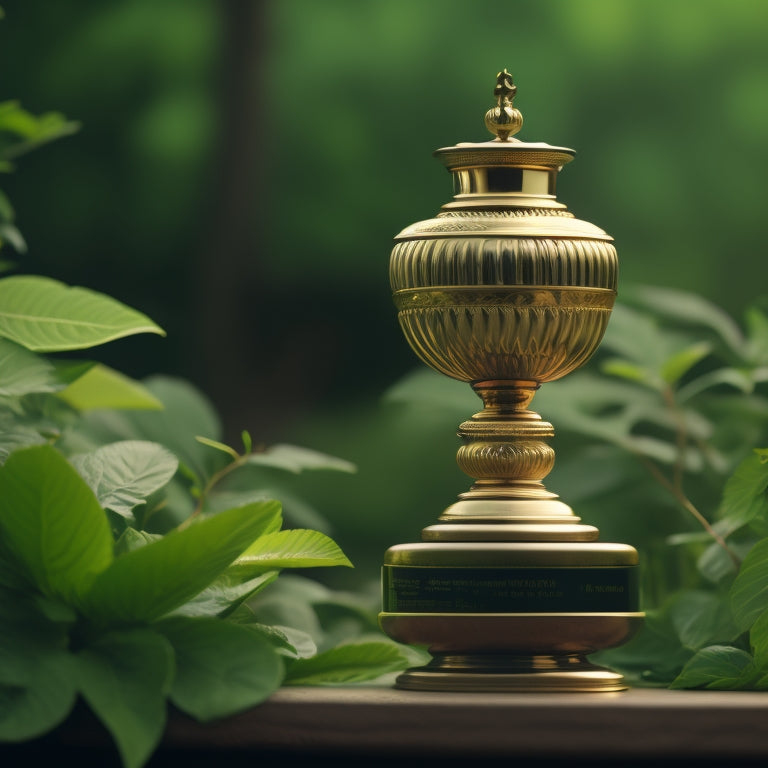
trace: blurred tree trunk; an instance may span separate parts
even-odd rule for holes
[[[222,23],[218,151],[215,156],[209,221],[204,226],[204,240],[197,271],[198,292],[195,340],[199,341],[200,349],[193,351],[200,365],[199,379],[206,393],[213,401],[223,420],[227,439],[235,439],[240,429],[249,427],[244,409],[248,403],[261,398],[250,378],[254,357],[260,357],[249,322],[250,309],[260,298],[252,293],[253,285],[262,285],[258,278],[258,253],[254,253],[254,243],[258,241],[259,220],[262,204],[258,170],[263,151],[262,106],[262,64],[264,55],[266,0],[220,0]]]

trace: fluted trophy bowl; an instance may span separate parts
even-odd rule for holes
[[[484,143],[462,143],[434,152],[454,177],[454,195],[433,218],[408,226],[395,237],[388,271],[398,318],[405,338],[420,360],[440,373],[471,385],[484,407],[459,426],[457,463],[475,482],[438,517],[438,524],[423,528],[420,543],[396,545],[386,551],[382,573],[381,629],[398,641],[426,646],[434,658],[429,665],[399,675],[397,687],[434,690],[617,691],[626,687],[620,675],[592,664],[587,655],[625,642],[638,627],[637,551],[631,546],[598,542],[598,529],[586,524],[542,482],[554,466],[553,427],[529,407],[537,389],[578,369],[595,353],[606,330],[616,295],[618,263],[612,237],[595,225],[576,218],[556,196],[556,177],[563,165],[573,159],[574,150],[514,139],[523,119],[512,103],[516,89],[506,69],[496,77],[497,106],[489,110],[484,121],[496,138]]]
[[[448,377],[471,383],[492,380],[551,382],[582,366],[596,351],[605,331],[616,294],[617,255],[604,232],[571,219],[579,238],[565,237],[540,241],[515,235],[518,221],[500,211],[493,218],[497,231],[488,237],[489,218],[475,215],[442,214],[430,222],[429,240],[424,225],[411,226],[399,235],[391,257],[390,277],[400,325],[407,341],[423,362]],[[464,227],[458,237],[449,228],[459,223]]]

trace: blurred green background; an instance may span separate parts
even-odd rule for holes
[[[468,483],[455,467],[455,426],[475,409],[474,395],[447,382],[442,397],[409,409],[384,395],[419,365],[399,333],[386,275],[392,237],[411,222],[431,217],[450,196],[450,177],[430,153],[437,147],[489,138],[482,123],[499,69],[513,72],[525,123],[520,138],[574,147],[578,158],[561,173],[558,195],[578,217],[597,223],[617,239],[623,283],[646,283],[697,291],[738,317],[745,304],[765,292],[765,179],[768,159],[768,4],[761,0],[345,0],[77,0],[5,0],[0,36],[1,99],[18,98],[33,113],[56,110],[83,124],[79,133],[22,159],[5,186],[30,249],[20,269],[103,291],[146,313],[167,330],[169,338],[136,337],[105,346],[99,359],[137,378],[160,372],[189,379],[212,398],[231,441],[246,427],[258,442],[296,442],[356,462],[354,477],[320,473],[298,479],[300,489],[328,521],[328,529],[359,567],[352,579],[375,578],[384,548],[414,539]],[[577,510],[608,539],[643,545],[647,525],[660,525],[660,535],[680,529],[680,520],[646,522],[627,498],[627,508]],[[554,473],[551,487],[573,502],[585,477],[599,482],[600,456],[575,472]]]

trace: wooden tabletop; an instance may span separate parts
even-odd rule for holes
[[[590,758],[656,761],[665,757],[697,758],[701,761],[768,760],[768,693],[634,689],[619,693],[513,694],[438,693],[403,691],[384,686],[356,687],[286,687],[257,708],[224,721],[202,725],[180,717],[170,719],[163,746],[184,748],[292,755],[316,754],[378,757],[390,761],[409,756],[462,759],[525,757],[543,760]]]

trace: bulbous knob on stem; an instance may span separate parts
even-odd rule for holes
[[[513,107],[513,100],[516,94],[517,88],[513,83],[512,75],[505,69],[497,74],[497,80],[493,95],[497,98],[497,106],[488,110],[485,115],[485,124],[489,131],[501,141],[506,141],[521,129],[523,122],[523,117],[519,110]]]

